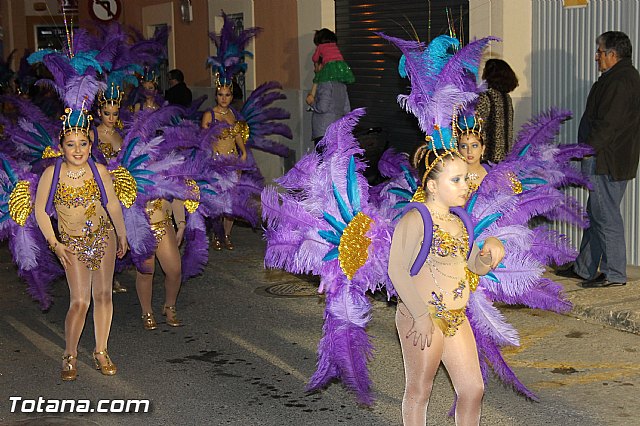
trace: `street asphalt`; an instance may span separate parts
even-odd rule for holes
[[[184,327],[168,328],[159,312],[163,300],[162,273],[156,273],[153,300],[159,327],[154,331],[143,331],[135,288],[135,273],[129,270],[117,276],[130,292],[114,295],[114,316],[108,351],[119,368],[116,377],[103,376],[93,368],[91,356],[94,347],[91,311],[79,347],[78,379],[74,382],[61,382],[59,372],[64,344],[64,319],[69,298],[65,280],[58,280],[52,290],[54,305],[45,313],[30,299],[21,280],[17,276],[5,243],[0,246],[0,282],[3,288],[0,311],[0,424],[21,425],[62,424],[84,425],[202,424],[221,425],[400,425],[400,406],[404,383],[401,355],[393,321],[394,305],[373,297],[373,319],[369,328],[377,352],[370,365],[376,401],[373,407],[363,407],[337,382],[321,392],[306,393],[304,387],[315,368],[315,349],[321,333],[324,299],[317,292],[317,279],[263,269],[264,242],[260,233],[237,225],[234,231],[235,251],[212,252],[204,274],[185,283],[176,306]],[[491,379],[484,400],[482,425],[638,425],[634,389],[640,385],[637,357],[640,347],[638,268],[630,268],[630,282],[622,288],[582,289],[576,280],[559,279],[576,308],[567,316],[525,309],[501,307],[508,320],[516,325],[522,336],[521,347],[505,351],[505,356],[522,380],[540,396],[540,403],[531,403]],[[430,405],[430,425],[453,425],[453,419],[445,417],[454,396],[445,371],[439,371]],[[99,413],[94,410],[101,399],[121,410],[121,400],[149,400],[149,413]],[[41,407],[52,407],[56,400],[89,400],[89,413],[37,413],[39,397]],[[598,397],[606,388],[606,399]]]

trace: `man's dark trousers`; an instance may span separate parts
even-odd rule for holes
[[[593,188],[589,193],[587,208],[590,225],[583,233],[579,256],[576,260],[574,270],[579,275],[586,279],[592,279],[597,275],[598,267],[608,281],[616,283],[623,283],[627,282],[626,271],[626,249],[623,220],[620,211],[621,202],[625,192],[628,180],[613,181],[610,175],[595,175],[595,159],[591,157],[583,160],[582,166],[584,171],[589,173]]]

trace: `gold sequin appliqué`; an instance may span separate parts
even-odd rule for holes
[[[117,157],[118,154],[120,150],[115,150],[111,144],[107,143],[98,143],[98,148],[107,159],[111,159]]]
[[[411,202],[417,202],[424,203],[426,200],[426,192],[420,186],[415,192],[411,200]]]
[[[126,208],[130,208],[134,203],[137,197],[137,185],[135,179],[125,167],[121,166],[110,172],[114,179],[114,189],[117,197]]]
[[[94,271],[100,268],[101,261],[104,256],[108,241],[108,232],[113,229],[110,222],[100,216],[98,227],[94,230],[91,229],[93,225],[91,221],[87,221],[85,225],[82,229],[84,235],[78,236],[72,236],[63,231],[60,232],[60,238],[61,242],[72,250],[80,261],[85,264],[88,269]]]
[[[158,222],[151,223],[151,229],[153,233],[157,243],[159,244],[163,238],[167,234],[167,230],[166,228],[173,225],[171,217],[167,215],[164,219]]]
[[[354,275],[366,262],[368,258],[368,248],[371,242],[370,238],[364,236],[369,230],[373,220],[360,211],[350,222],[344,230],[338,248],[339,255],[338,256],[340,266],[348,279],[352,279]]]
[[[453,337],[457,331],[459,326],[462,325],[466,318],[465,308],[450,310],[447,309],[444,303],[442,294],[437,295],[434,291],[432,295],[433,300],[429,302],[432,306],[432,313],[431,314],[436,324],[440,329],[445,337]]]
[[[228,139],[233,138],[238,135],[240,136],[245,144],[248,139],[250,134],[250,130],[248,124],[244,121],[237,121],[229,127],[222,130],[220,134],[220,139]]]
[[[76,187],[69,186],[61,182],[58,183],[54,198],[54,203],[57,205],[62,205],[69,208],[82,207],[89,207],[90,205],[100,201],[100,194],[98,186],[94,179],[88,179],[84,181],[82,186]]]
[[[511,183],[510,185],[512,190],[514,194],[521,194],[523,190],[523,187],[521,182],[518,178],[513,172],[509,172],[507,175]]]
[[[196,211],[199,206],[200,194],[200,189],[196,182],[191,179],[187,179],[186,183],[191,189],[191,198],[184,201],[184,205],[187,211],[192,214]]]
[[[8,207],[10,216],[18,225],[22,226],[26,223],[27,217],[31,214],[32,210],[30,190],[30,182],[23,180],[19,180],[9,197]]]
[[[458,256],[466,257],[468,250],[469,238],[465,226],[462,224],[463,236],[459,238],[454,237],[449,233],[443,230],[437,224],[433,224],[433,239],[430,252],[442,256]]]

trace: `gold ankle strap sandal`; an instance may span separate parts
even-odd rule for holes
[[[162,308],[163,315],[167,317],[166,321],[167,325],[174,327],[177,327],[182,326],[182,322],[177,318],[177,314],[176,307],[174,306],[163,305],[163,310]],[[167,315],[166,311],[168,310],[172,313],[171,317],[167,316]]]
[[[76,380],[77,376],[77,370],[73,364],[71,364],[71,360],[77,359],[75,356],[68,354],[62,356],[62,360],[66,363],[65,364],[61,372],[61,379],[64,381],[72,381]]]
[[[115,375],[117,371],[117,367],[111,360],[108,354],[107,349],[93,353],[93,357],[97,371],[98,369],[102,374],[110,376]],[[105,364],[101,364],[97,357],[99,355],[105,357]]]
[[[143,326],[145,330],[155,330],[157,327],[156,321],[154,317],[153,313],[146,313],[142,315]]]

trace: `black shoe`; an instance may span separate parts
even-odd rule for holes
[[[621,283],[619,282],[612,282],[607,280],[604,274],[600,273],[600,274],[591,280],[587,280],[582,282],[582,288],[601,288],[613,286],[622,286],[626,285],[626,282]]]
[[[560,277],[584,280],[584,278],[576,273],[573,269],[573,265],[572,265],[565,269],[557,270],[554,273],[555,275]]]

